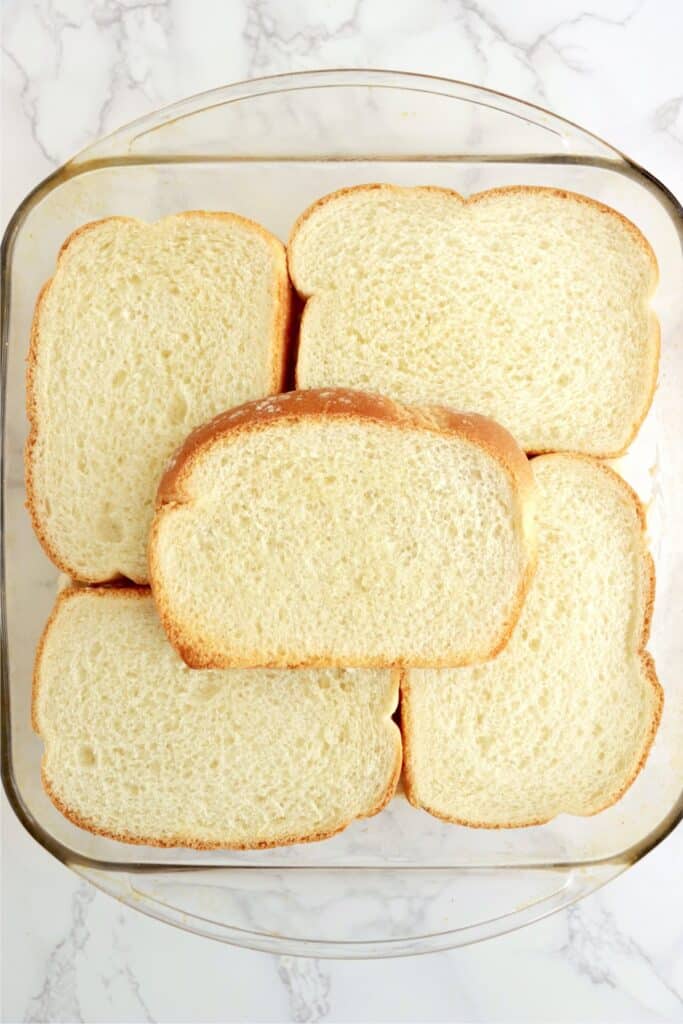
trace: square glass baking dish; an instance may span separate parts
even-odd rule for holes
[[[647,172],[591,134],[542,110],[506,96],[457,82],[392,72],[351,70],[288,75],[237,84],[186,100],[124,128],[80,154],[31,192],[11,219],[2,247],[3,462],[2,467],[2,776],[10,802],[28,831],[58,859],[130,905],[184,928],[253,948],[321,956],[380,956],[422,952],[468,943],[524,925],[581,897],[643,856],[677,824],[683,811],[683,561],[681,525],[683,521],[683,305],[682,210],[674,197]],[[87,220],[122,213],[152,220],[174,211],[197,208],[233,210],[259,221],[284,240],[296,216],[314,199],[338,187],[370,181],[444,185],[468,193],[509,183],[543,184],[585,193],[615,207],[638,225],[654,247],[662,275],[654,303],[663,330],[660,379],[653,407],[632,449],[617,465],[648,505],[649,534],[657,569],[657,598],[650,646],[667,696],[662,725],[645,770],[619,804],[590,819],[563,815],[543,827],[493,831],[450,826],[410,807],[400,794],[384,812],[322,843],[258,852],[167,850],[129,846],[82,831],[58,814],[40,785],[41,744],[30,727],[31,670],[36,643],[54,601],[58,574],[39,548],[25,511],[22,454],[27,428],[24,409],[24,372],[33,304],[66,235]]]

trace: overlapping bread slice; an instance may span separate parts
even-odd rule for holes
[[[398,697],[398,674],[383,670],[272,670],[194,671],[187,668],[166,641],[148,589],[104,588],[67,589],[60,596],[38,651],[34,680],[33,721],[45,744],[42,772],[45,788],[60,811],[81,827],[127,842],[166,846],[251,848],[322,839],[344,828],[352,819],[378,812],[393,794],[401,764],[400,733],[391,719]]]
[[[435,407],[417,409],[377,396],[338,389],[285,394],[230,411],[191,435],[162,479],[150,542],[150,573],[153,591],[166,632],[187,663],[196,667],[454,665],[490,657],[506,643],[517,617],[534,570],[533,480],[528,461],[508,433],[490,420]]]
[[[198,212],[167,216],[153,225],[121,216],[87,224],[70,236],[60,253],[55,274],[42,290],[35,311],[28,365],[27,401],[30,431],[26,454],[27,496],[35,530],[51,560],[72,577],[95,583],[124,575],[139,583],[147,581],[146,547],[157,485],[164,463],[191,429],[228,406],[276,392],[282,388],[290,301],[284,246],[259,225],[228,213]]]
[[[298,387],[342,386],[378,391],[409,403],[436,402],[489,415],[511,431],[524,449],[531,452],[573,450],[601,456],[622,452],[632,440],[650,405],[656,381],[659,346],[658,324],[648,304],[658,276],[654,251],[637,228],[617,212],[586,197],[550,188],[510,187],[479,193],[467,199],[448,189],[365,185],[329,194],[305,211],[296,223],[289,242],[289,267],[294,286],[307,301],[301,325],[296,377]]]
[[[636,496],[614,471],[594,459],[562,454],[539,457],[531,462],[538,486],[539,561],[537,571],[520,620],[505,651],[488,664],[449,671],[409,671],[403,680],[401,706],[406,788],[410,801],[443,819],[474,826],[506,827],[540,824],[563,812],[588,816],[614,803],[632,783],[645,761],[660,719],[663,697],[651,656],[645,651],[653,602],[654,574],[644,535],[644,513]]]

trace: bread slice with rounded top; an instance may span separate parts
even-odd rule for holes
[[[339,389],[284,394],[227,412],[189,436],[161,481],[150,541],[150,579],[165,630],[187,663],[196,667],[457,665],[490,657],[505,644],[517,618],[533,572],[535,558],[534,485],[529,463],[508,432],[485,418],[436,407],[415,408],[378,396]]]
[[[465,199],[455,191],[432,187],[406,188],[381,184],[342,189],[315,202],[296,222],[288,246],[290,273],[295,287],[307,301],[301,324],[296,376],[298,387],[340,386],[376,390],[409,403],[436,402],[489,415],[510,430],[527,452],[574,450],[604,457],[622,452],[633,439],[651,403],[658,369],[659,327],[648,302],[659,276],[654,252],[639,230],[618,212],[584,196],[550,188],[513,186],[482,192]]]
[[[664,695],[646,649],[654,595],[654,570],[645,539],[645,516],[639,500],[624,481],[605,464],[587,457],[558,454],[534,458],[532,465],[539,490],[538,510],[539,558],[537,571],[521,616],[505,651],[485,665],[446,671],[409,671],[402,680],[401,717],[404,740],[406,792],[412,803],[443,819],[466,825],[495,828],[541,824],[561,813],[590,816],[614,803],[632,783],[647,758],[661,715]]]
[[[27,503],[36,532],[48,556],[69,576],[88,582],[106,581],[122,575],[140,583],[147,581],[147,540],[159,478],[165,462],[190,430],[226,407],[279,391],[283,385],[291,299],[283,244],[258,225],[234,214],[198,211],[169,216],[153,224],[130,218],[114,217],[84,225],[61,248],[54,277],[43,287],[35,309],[27,372],[27,403],[30,431],[26,452]]]
[[[34,678],[33,723],[44,742],[43,783],[58,809],[80,827],[126,842],[163,846],[257,848],[322,839],[342,830],[355,818],[376,814],[393,795],[401,766],[401,736],[391,717],[398,697],[398,675],[386,670],[318,669],[292,672],[280,670],[189,671],[165,639],[148,589],[107,587],[68,589],[60,595],[38,651]]]

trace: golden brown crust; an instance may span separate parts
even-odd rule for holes
[[[55,274],[44,283],[38,295],[32,320],[26,371],[26,406],[29,429],[24,458],[25,472],[26,506],[35,534],[48,558],[62,571],[74,579],[87,584],[105,583],[125,579],[122,573],[116,572],[107,577],[78,570],[59,552],[50,538],[39,510],[34,475],[34,461],[40,430],[35,391],[35,379],[38,357],[41,313],[45,299],[72,244],[89,232],[111,222],[134,223],[147,223],[137,218],[121,216],[111,216],[86,223],[72,232],[62,244],[57,257]],[[195,210],[168,215],[161,219],[182,218],[200,218],[230,220],[254,231],[267,242],[272,252],[275,268],[273,287],[273,315],[271,329],[271,393],[276,394],[285,385],[288,359],[293,342],[292,335],[293,294],[288,276],[286,252],[283,244],[259,223],[232,212]],[[147,578],[131,576],[132,582],[138,585],[147,585]]]
[[[637,493],[615,470],[599,458],[581,453],[556,453],[538,457],[554,459],[561,458],[586,462],[605,474],[622,492],[628,504],[632,506],[639,523],[641,544],[642,624],[635,654],[641,664],[644,675],[652,690],[654,705],[648,733],[639,759],[628,779],[617,793],[612,795],[600,807],[580,817],[592,817],[618,802],[634,782],[646,763],[660,723],[664,705],[664,692],[657,676],[654,660],[645,648],[649,637],[655,594],[655,564],[646,545],[646,511]],[[412,684],[408,672],[403,671],[400,678],[400,716],[404,755],[403,778],[407,798],[412,805],[446,822],[472,828],[495,829],[521,828],[546,824],[563,811],[544,818],[530,819],[522,822],[496,823],[475,821],[447,815],[420,801],[414,776],[412,751],[413,737],[409,696]]]
[[[299,230],[305,222],[322,207],[352,193],[382,191],[393,193],[425,191],[448,197],[463,205],[475,205],[497,195],[530,194],[544,194],[581,203],[617,220],[644,251],[652,266],[651,296],[654,291],[659,278],[658,262],[653,248],[637,226],[623,214],[593,198],[568,190],[545,186],[523,185],[503,186],[482,191],[466,197],[454,190],[439,186],[423,186],[407,187],[384,183],[369,183],[339,189],[318,199],[299,215],[292,228],[287,245],[287,254],[290,278],[298,293],[306,303],[301,317],[300,332],[305,318],[308,302],[315,298],[315,294],[304,291],[299,279],[294,250]],[[659,321],[651,310],[649,319],[650,331],[648,342],[654,353],[651,377],[645,384],[641,410],[631,426],[623,445],[617,449],[598,453],[596,457],[612,459],[623,455],[636,436],[652,404],[657,383],[661,346]],[[529,455],[550,454],[552,449],[535,448],[527,450]],[[298,364],[295,370],[295,378],[298,373]]]
[[[81,815],[62,800],[51,784],[45,770],[45,756],[41,768],[41,779],[44,790],[60,813],[78,827],[107,838],[133,845],[143,845],[160,848],[181,847],[199,850],[223,849],[246,850],[265,849],[324,840],[344,830],[355,820],[375,816],[384,808],[394,795],[401,774],[402,760],[401,732],[391,717],[399,692],[399,677],[394,674],[395,699],[386,712],[386,726],[394,737],[394,763],[385,788],[375,804],[368,810],[328,830],[304,835],[291,834],[277,839],[247,843],[231,843],[198,840],[181,834],[167,838],[148,837],[122,832],[115,832],[102,828],[93,821]],[[42,735],[37,715],[37,703],[40,684],[40,672],[45,645],[49,632],[63,605],[74,599],[95,597],[99,599],[115,597],[125,600],[151,600],[149,587],[115,586],[90,587],[68,586],[59,593],[38,644],[34,666],[31,703],[32,726],[37,735]]]
[[[283,667],[283,661],[265,661],[256,651],[227,657],[197,645],[170,613],[157,557],[157,544],[162,520],[167,510],[192,500],[188,485],[196,463],[227,436],[266,429],[273,422],[326,418],[362,420],[404,430],[425,430],[445,436],[458,436],[478,445],[499,463],[512,481],[513,489],[519,495],[520,519],[518,526],[527,558],[511,612],[488,656],[493,657],[506,645],[518,618],[536,567],[535,485],[528,461],[510,434],[494,421],[477,414],[461,413],[437,406],[420,407],[405,405],[380,395],[343,389],[316,389],[296,391],[245,404],[221,414],[191,433],[169,464],[159,484],[155,515],[150,533],[149,550],[150,582],[161,621],[170,642],[189,666],[196,668]],[[287,659],[286,668],[345,667],[331,654],[301,661],[294,658]],[[388,667],[401,668],[405,663],[379,656],[359,657],[353,663],[360,668]],[[465,663],[462,657],[433,658],[422,667],[449,667]]]

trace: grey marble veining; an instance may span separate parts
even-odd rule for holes
[[[2,7],[3,117],[6,139],[1,187],[3,223],[29,189],[75,151],[124,122],[181,97],[245,77],[328,66],[382,66],[462,78],[548,106],[604,136],[645,165],[675,191],[683,186],[683,89],[679,52],[683,29],[683,9],[677,0],[536,0],[525,5],[463,0],[340,0],[334,2],[254,0],[6,0]],[[54,862],[24,831],[3,801],[2,1009],[6,1021],[504,1021],[680,1021],[683,1017],[683,889],[680,867],[683,844],[680,829],[641,863],[582,904],[521,932],[479,946],[409,961],[319,962],[251,953],[175,931],[115,903]]]

